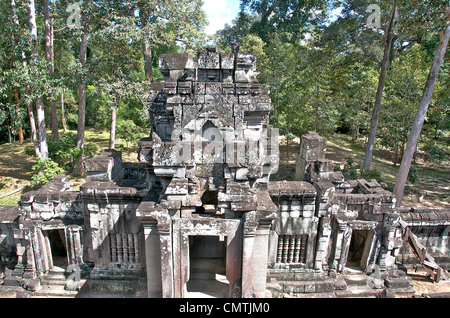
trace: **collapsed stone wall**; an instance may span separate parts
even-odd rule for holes
[[[401,218],[418,238],[420,242],[426,247],[428,253],[430,253],[441,267],[447,270],[450,270],[450,246],[449,242],[450,220],[450,211],[443,209],[417,208],[408,208],[404,207],[397,210]],[[421,264],[408,244],[402,244],[397,257],[397,261],[401,264],[416,267]]]
[[[16,249],[16,241],[14,238],[14,233],[19,227],[19,215],[18,207],[0,206],[0,269],[0,273],[3,273],[5,267],[9,267],[17,262]]]

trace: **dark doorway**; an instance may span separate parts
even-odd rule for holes
[[[66,265],[68,264],[67,259],[67,251],[65,245],[65,243],[64,230],[60,229],[61,230],[51,230],[47,231],[48,238],[50,243],[51,253],[53,264],[54,265],[58,266],[59,265]]]
[[[226,278],[226,237],[216,236],[189,236],[190,246],[189,253],[190,257],[190,278],[187,284],[187,289],[189,293],[189,297],[227,297],[229,290],[229,284]]]
[[[368,236],[369,231],[367,230],[353,230],[347,259],[347,265],[352,266],[361,267],[361,260],[364,250],[366,244],[366,240]]]

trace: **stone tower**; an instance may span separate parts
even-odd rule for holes
[[[192,245],[204,244],[204,249],[215,255],[224,255],[225,273],[230,285],[229,295],[249,297],[265,295],[265,289],[268,237],[271,220],[276,216],[276,209],[267,191],[270,174],[278,169],[278,136],[270,131],[268,121],[271,103],[266,86],[257,82],[256,56],[246,53],[220,53],[211,48],[194,58],[187,54],[168,54],[160,56],[159,67],[164,77],[162,82],[152,84],[148,107],[152,129],[150,137],[139,141],[138,157],[141,162],[148,163],[160,181],[162,189],[155,201],[141,204],[137,211],[144,225],[149,221],[149,235],[155,232],[153,227],[157,227],[160,238],[167,241],[161,248],[162,272],[162,295],[166,297],[182,297],[186,295],[186,284],[190,278],[193,256],[200,260],[202,252],[195,252]],[[162,225],[168,232],[166,236],[161,235]],[[150,276],[160,274],[147,269]],[[152,246],[156,253],[160,246]],[[221,239],[222,243],[217,243],[215,237]]]

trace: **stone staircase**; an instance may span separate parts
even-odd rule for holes
[[[402,232],[402,237],[404,241],[408,243],[414,253],[421,263],[431,279],[438,283],[442,280],[443,281],[450,281],[449,275],[445,269],[438,265],[436,261],[427,251],[426,247],[422,244],[420,242],[418,238],[411,230],[407,225],[405,221],[400,218],[399,222]]]
[[[294,279],[278,279],[271,278],[266,287],[267,293],[267,297],[280,298],[288,298],[292,297],[301,298],[376,298],[381,297],[412,296],[415,292],[412,286],[411,279],[407,276],[405,272],[398,270],[391,270],[378,278],[373,276],[366,275],[363,271],[358,268],[354,268],[346,267],[342,273],[338,274],[336,278],[329,277],[324,274],[312,273],[302,275],[302,280]]]
[[[33,298],[75,298],[78,294],[78,290],[71,290],[65,289],[68,281],[66,277],[66,269],[63,267],[58,267],[56,266],[53,268],[41,278],[41,286],[33,293]],[[81,280],[79,283],[81,287],[85,280]]]
[[[289,298],[293,297],[298,298],[335,298],[334,290],[336,289],[336,283],[335,279],[328,277],[322,272],[318,272],[306,269],[301,274],[296,272],[291,272],[287,274],[282,272],[272,271],[270,275],[270,280],[266,285],[266,296],[273,298]]]
[[[54,267],[41,278],[41,286],[32,295],[33,298],[135,298],[146,297],[146,290],[147,286],[145,281],[120,279],[111,280],[107,279],[91,279],[88,273],[83,273],[80,280],[77,282],[67,279],[68,274],[64,267]]]
[[[344,281],[343,288],[335,291],[336,297],[339,298],[375,298],[381,296],[384,290],[384,283],[382,279],[378,279],[374,278],[362,273],[362,271],[345,268],[340,278]]]

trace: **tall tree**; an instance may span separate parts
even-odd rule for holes
[[[40,150],[39,143],[37,138],[36,127],[32,104],[31,100],[27,99],[26,101],[28,115],[30,126],[30,133],[36,156],[39,157],[40,155]],[[21,64],[23,72],[27,74],[29,73],[27,60],[25,52],[23,47],[24,41],[23,37],[14,41],[13,45],[19,46],[19,41],[22,46],[19,51],[21,56],[22,63]],[[13,23],[16,27],[19,34],[21,33],[19,19],[16,5],[15,0],[11,0],[12,17]],[[31,86],[29,82],[25,84],[26,95],[32,95]],[[17,105],[17,99],[16,102]]]
[[[241,12],[249,11],[258,15],[259,19],[253,24],[252,29],[264,42],[268,43],[272,36],[276,34],[280,35],[284,33],[291,33],[290,40],[294,42],[303,37],[309,32],[311,32],[325,21],[328,4],[329,1],[321,0],[293,0],[289,1],[281,0],[241,0],[240,9]]]
[[[385,45],[384,48],[384,53],[380,73],[378,84],[373,112],[371,121],[370,130],[363,163],[363,170],[370,170],[375,141],[376,134],[378,122],[380,114],[381,103],[385,81],[387,69],[389,64],[389,60],[394,34],[393,35],[394,26],[394,22],[396,11],[396,0],[393,0],[391,12],[390,16],[383,39]]]
[[[17,16],[16,9],[16,5],[14,0],[11,0],[12,20],[13,24],[12,25],[17,27],[20,28],[20,24]],[[14,99],[17,109],[20,109],[19,87],[16,86],[14,89]],[[20,50],[20,58],[18,58],[16,53],[13,53],[13,61],[19,60],[21,58],[22,60],[22,64],[24,68],[26,67],[26,63],[25,56],[23,50]],[[18,111],[19,127],[18,126],[19,142],[23,144],[23,131],[22,127],[21,118]],[[15,51],[15,49],[17,45],[16,40],[14,36],[14,32],[11,32],[11,39],[13,51]]]
[[[427,112],[434,88],[444,56],[446,52],[450,36],[450,6],[447,6],[445,10],[446,14],[445,27],[440,33],[440,40],[437,46],[436,50],[427,80],[424,89],[422,97],[411,130],[403,157],[400,166],[393,192],[397,198],[396,205],[400,207],[402,200],[404,191],[412,160]]]
[[[152,47],[161,45],[170,46],[176,41],[187,50],[196,50],[205,38],[202,30],[206,24],[206,17],[202,7],[202,0],[155,0],[151,1],[137,0],[134,7],[129,8],[129,18],[133,18],[133,13],[137,8],[138,16],[136,23],[139,28],[143,49],[145,77],[151,81],[153,80],[152,69]]]
[[[78,114],[77,140],[77,147],[81,149],[85,148],[84,147],[85,131],[85,120],[86,98],[86,85],[84,77],[78,88],[79,93]],[[82,25],[82,31],[80,47],[80,62],[83,69],[86,64],[87,59],[88,37],[87,14],[85,14],[81,17]],[[83,5],[86,13],[89,4],[89,0],[83,0]]]
[[[44,106],[42,93],[37,92],[38,96],[36,102],[36,110],[38,123],[39,139],[40,157],[44,159],[48,157],[48,149],[46,132]],[[27,7],[28,21],[31,37],[32,42],[35,47],[32,54],[32,60],[33,66],[37,66],[39,62],[37,36],[37,29],[35,13],[35,4],[34,0],[27,0]]]
[[[50,11],[49,0],[43,0],[44,25],[45,41],[45,49],[46,59],[48,63],[48,68],[50,79],[53,79],[54,73],[54,66],[53,37],[53,24],[52,20],[50,16]],[[51,85],[51,89],[49,95],[51,106],[51,128],[53,140],[57,143],[59,140],[58,122],[57,115],[57,111],[55,97],[55,93],[54,84],[52,80]]]

